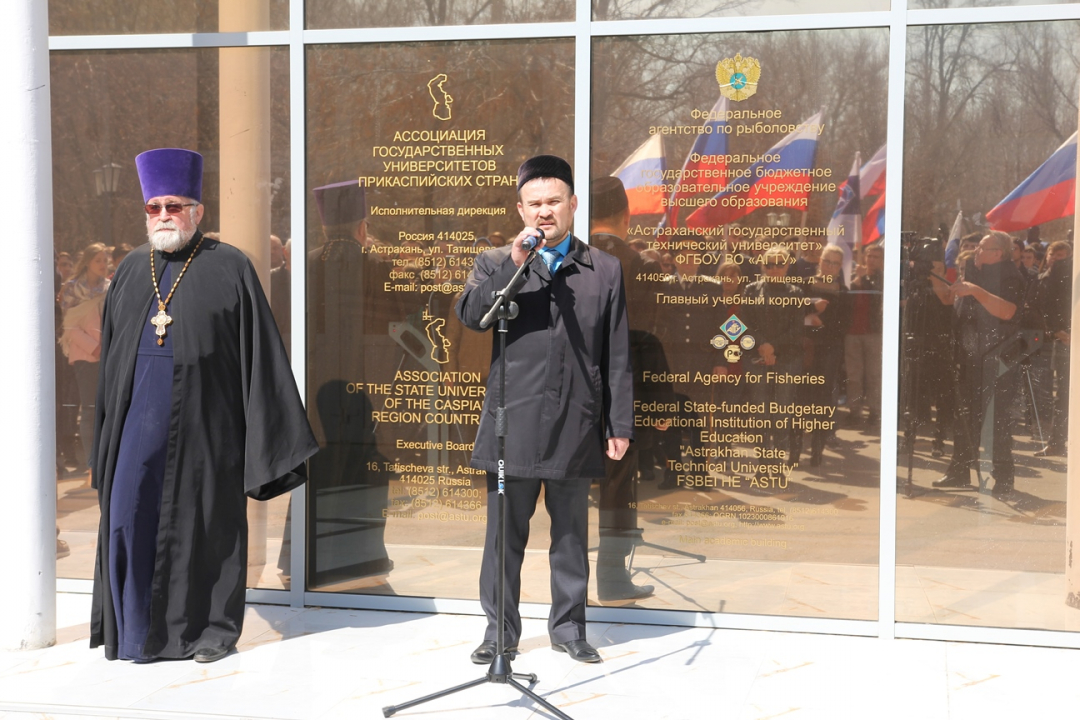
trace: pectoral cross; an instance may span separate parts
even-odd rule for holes
[[[165,313],[166,308],[165,304],[159,301],[159,312],[150,321],[156,328],[155,333],[157,336],[157,345],[163,346],[166,333],[166,327],[172,323],[172,317]]]

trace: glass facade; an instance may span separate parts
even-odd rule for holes
[[[54,246],[58,256],[57,334],[62,340],[64,319],[72,309],[64,300],[63,286],[73,281],[85,251],[105,257],[108,277],[129,249],[146,242],[145,216],[134,158],[138,153],[157,147],[185,147],[204,155],[203,203],[206,209],[201,228],[243,246],[250,241],[251,222],[236,223],[237,215],[254,216],[267,231],[261,241],[269,248],[272,233],[279,246],[289,238],[291,218],[288,51],[280,48],[229,48],[54,53],[51,57],[55,217]],[[60,577],[92,578],[93,550],[97,529],[97,493],[89,487],[86,445],[93,432],[92,413],[97,363],[65,351],[64,343],[57,346],[58,538],[67,543],[71,554],[59,560]],[[287,588],[289,571],[282,552],[288,497],[250,506],[250,585],[257,587]],[[289,274],[278,246],[264,284],[283,334],[287,336],[290,310],[288,300]],[[238,124],[256,139],[248,148],[265,161],[258,173],[238,171],[244,150],[229,140]],[[255,106],[238,102],[230,87],[235,82],[262,89]],[[126,81],[131,77],[171,78],[166,92]],[[224,183],[231,201],[222,203]]]
[[[448,2],[409,0],[405,2],[388,2],[384,0],[353,0],[347,3],[336,0],[309,0],[305,4],[305,24],[310,29],[434,26],[551,22],[569,21],[574,19],[574,3],[570,0],[555,0],[551,2],[539,2],[535,0],[452,0]]]
[[[843,273],[852,274],[862,255],[831,220],[839,188],[860,151],[869,159],[885,141],[888,33],[870,29],[744,34],[619,37],[593,42],[592,177],[617,173],[631,190],[630,242],[640,243],[652,268],[633,277],[627,292],[632,329],[642,337],[635,399],[641,481],[637,491],[639,524],[644,530],[635,560],[664,588],[679,587],[670,597],[663,590],[640,605],[737,612],[867,619],[876,618],[880,375],[867,372],[864,390],[857,390],[854,373],[841,373],[847,337],[857,323],[864,336],[857,348],[880,366],[882,287],[849,292]],[[811,67],[820,47],[832,48],[837,69],[858,65],[860,77]],[[670,85],[649,93],[657,74]],[[866,108],[865,112],[836,112],[845,106]],[[650,166],[639,161],[646,154],[658,157]]]
[[[902,419],[897,526],[898,621],[1064,630],[1080,630],[1080,613],[1056,600],[1066,595],[1066,465],[1073,216],[1069,197],[1054,197],[1055,174],[1075,172],[1076,97],[1078,65],[1066,49],[1076,44],[1080,24],[1073,22],[923,26],[909,32],[904,181],[904,250],[911,268],[904,278],[903,351],[900,369]],[[964,298],[940,279],[972,283],[1015,306],[1015,314],[1004,320],[982,293]],[[990,228],[1004,230],[1004,250],[983,248]],[[1034,172],[1033,181],[1015,197],[1036,193],[1019,210],[1009,194]],[[925,80],[948,75],[948,86]]]
[[[288,29],[289,0],[49,0],[49,21],[50,35],[121,35],[157,33],[188,33],[243,32]]]
[[[1080,3],[1045,3],[1032,23],[1025,2],[935,2],[751,0],[500,2],[251,1],[164,3],[50,1],[54,175],[55,241],[59,277],[69,280],[86,248],[108,256],[145,241],[133,157],[151,147],[188,147],[206,156],[203,228],[248,251],[260,269],[320,446],[303,489],[250,509],[249,586],[273,601],[411,608],[433,597],[475,613],[486,508],[485,476],[468,465],[484,401],[492,337],[463,328],[452,310],[477,254],[511,240],[521,229],[515,194],[517,166],[533,154],[553,153],[573,161],[582,205],[573,232],[583,239],[610,226],[588,199],[587,182],[618,175],[628,192],[633,273],[624,272],[634,354],[635,437],[630,495],[618,494],[614,478],[596,478],[589,498],[590,605],[608,619],[631,607],[672,623],[770,623],[872,634],[888,623],[901,636],[965,631],[952,625],[1012,631],[1080,631],[1080,575],[1071,550],[1080,521],[1080,488],[1067,477],[1071,312]],[[57,343],[57,396],[59,576],[92,578],[98,502],[84,469],[92,362],[77,366]],[[609,599],[598,586],[598,550],[613,533],[627,544],[630,577],[656,591],[634,601]],[[522,602],[549,603],[546,512],[535,514],[522,577]],[[366,221],[333,219],[316,196],[340,182],[363,186]],[[233,47],[238,33],[289,29],[290,14],[316,33],[292,33],[276,47]],[[139,50],[102,46],[100,35],[135,35]]]
[[[515,193],[517,165],[541,151],[573,155],[573,45],[566,41],[321,46],[308,52],[308,306],[308,408],[322,450],[310,463],[308,570],[312,589],[476,598],[475,578],[455,568],[474,566],[484,542],[484,475],[468,466],[483,403],[491,337],[464,329],[452,309],[477,253],[492,246],[491,237],[512,237],[519,232]],[[343,234],[323,225],[311,189],[360,176],[365,185],[369,217],[364,230]]]

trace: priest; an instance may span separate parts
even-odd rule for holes
[[[247,559],[246,499],[267,500],[301,485],[306,479],[305,461],[317,450],[277,328],[254,268],[241,250],[203,236],[198,228],[204,209],[201,200],[203,158],[198,153],[181,149],[156,149],[135,158],[144,198],[149,243],[131,252],[118,267],[104,305],[92,481],[99,495],[100,515],[91,624],[91,647],[104,646],[106,658],[144,662],[164,658],[215,662],[234,648],[243,627]]]

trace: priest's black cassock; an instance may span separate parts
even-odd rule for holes
[[[246,497],[265,501],[299,486],[306,479],[305,461],[317,451],[272,314],[253,267],[241,250],[196,234],[183,249],[169,255],[153,250],[163,298],[197,245],[203,239],[167,308],[173,320],[160,347],[149,322],[157,307],[150,271],[150,245],[141,246],[126,257],[115,274],[103,311],[101,366],[92,472],[101,507],[91,626],[91,647],[104,646],[108,659],[187,658],[202,649],[234,646],[242,630],[247,558]]]

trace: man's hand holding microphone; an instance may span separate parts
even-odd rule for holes
[[[526,262],[531,251],[536,250],[538,251],[545,247],[545,236],[544,231],[538,228],[526,227],[514,238],[512,245],[511,257],[515,265],[519,267]]]

